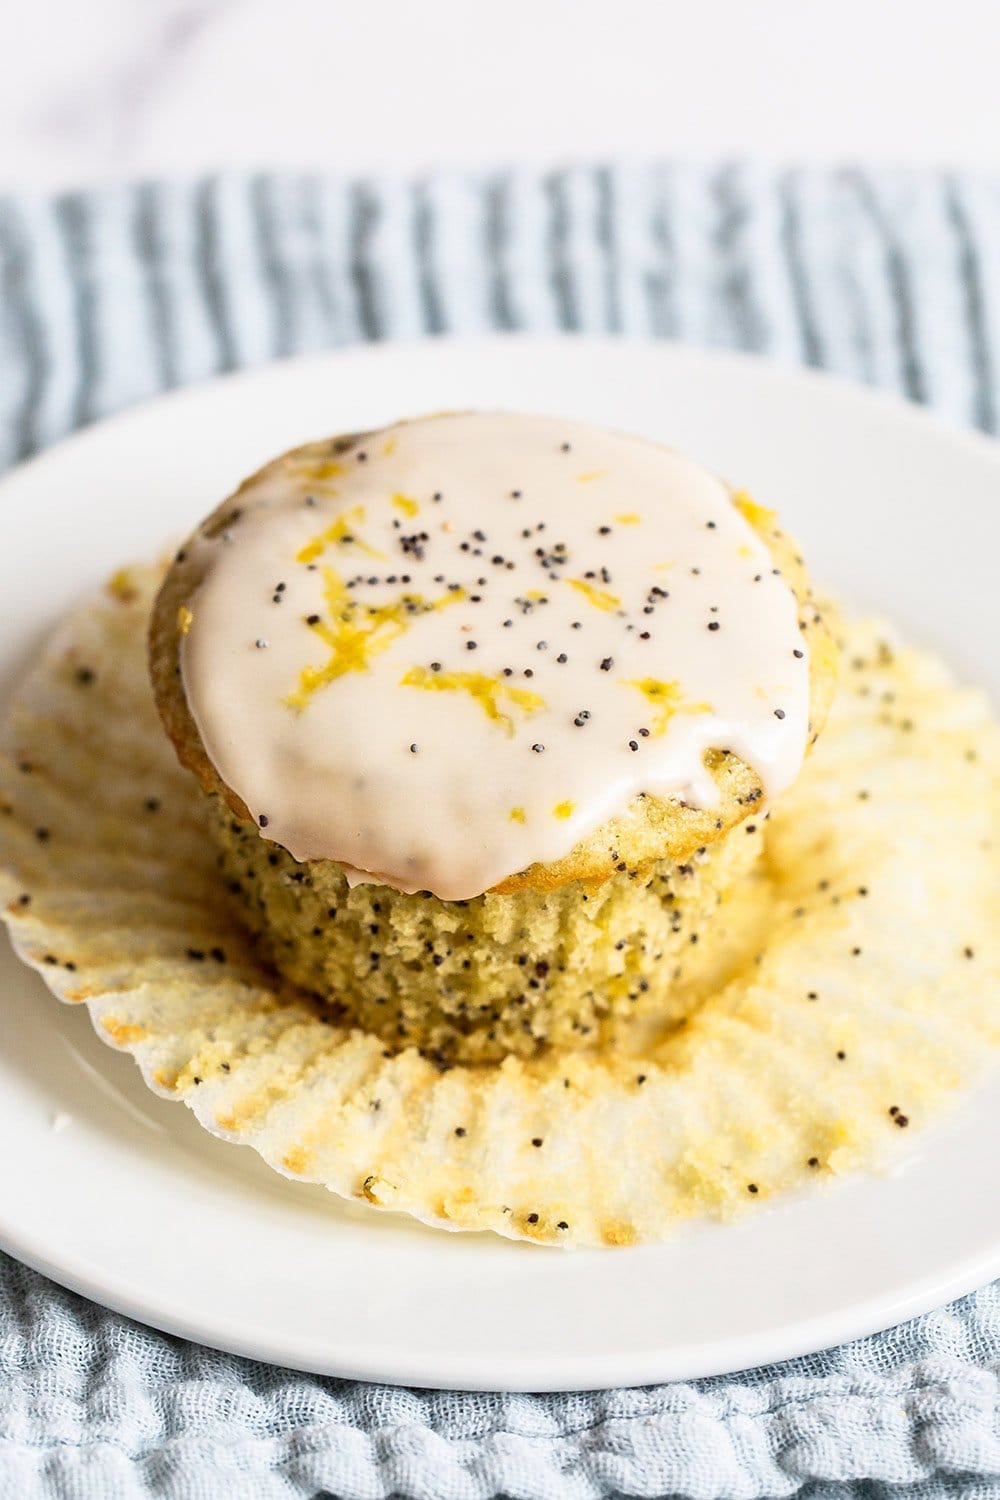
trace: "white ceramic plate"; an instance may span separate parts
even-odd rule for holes
[[[525,1389],[591,1388],[720,1373],[816,1349],[895,1323],[1000,1274],[1000,1198],[993,1190],[1000,1079],[978,1090],[891,1179],[859,1179],[767,1210],[737,1227],[698,1226],[664,1247],[564,1254],[480,1236],[439,1233],[339,1203],[320,1189],[286,1183],[251,1154],[207,1137],[183,1108],[149,1095],[130,1060],[107,1049],[92,1035],[86,1014],[59,1005],[0,943],[0,1243],[14,1255],[96,1300],[176,1334],[262,1359],[316,1371],[420,1385]],[[268,456],[300,441],[433,408],[495,405],[555,411],[649,433],[685,448],[781,511],[805,545],[815,573],[863,607],[887,611],[916,638],[942,648],[962,673],[987,683],[1000,700],[996,558],[1000,552],[1000,446],[946,429],[915,410],[835,382],[745,359],[659,345],[605,341],[511,339],[370,348],[276,366],[163,399],[66,442],[0,484],[1,696],[35,642],[64,609],[121,562],[154,555]]]

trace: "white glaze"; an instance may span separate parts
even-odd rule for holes
[[[452,899],[473,897],[536,861],[552,862],[643,792],[711,807],[718,794],[702,763],[706,749],[730,748],[756,770],[770,800],[795,779],[807,744],[809,700],[808,655],[793,594],[723,483],[687,458],[650,442],[550,417],[471,413],[430,417],[373,433],[345,455],[292,455],[239,496],[240,515],[221,537],[197,544],[211,552],[182,644],[182,680],[209,758],[272,838],[299,859],[335,858],[363,878]],[[300,678],[304,668],[321,674],[345,639],[330,610],[339,599],[358,627],[374,630],[378,648],[332,679],[311,687]],[[440,607],[377,622],[365,610],[398,604],[405,594]],[[677,684],[669,716],[637,683]],[[565,544],[564,561],[545,568],[535,549]],[[421,558],[402,540],[425,532]]]

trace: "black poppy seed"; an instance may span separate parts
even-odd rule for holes
[[[812,990],[807,993],[807,999],[811,1001],[815,1001],[819,999],[818,992]]]
[[[801,659],[804,657],[804,653],[801,649],[795,648],[792,654],[797,659]]]
[[[600,669],[605,672],[612,670],[614,663],[613,658],[607,657],[600,661]]]
[[[559,664],[565,664],[568,660],[567,653],[560,653],[556,659]]]
[[[410,754],[417,754],[419,751],[419,746],[415,743],[411,743],[409,747]]]
[[[649,640],[651,636],[649,631],[639,632],[639,640]]]
[[[863,953],[861,947],[854,947],[851,951],[853,956],[859,956]]]
[[[365,450],[358,450],[356,454],[356,458],[358,462],[363,462],[367,461],[368,455]]]
[[[650,731],[647,727],[641,727],[638,731],[639,736],[643,738],[649,737]]]
[[[598,528],[598,534],[603,535],[607,535],[611,533],[611,527],[606,525]]]
[[[306,617],[306,623],[312,627],[320,622],[320,615],[316,613],[312,613]]]
[[[433,493],[432,498],[433,502],[438,503],[443,499],[443,494],[439,491]]]
[[[530,747],[534,753],[542,753],[544,750],[544,745],[540,743],[535,743]]]
[[[510,491],[510,498],[518,499],[522,497],[522,491],[518,489]]]
[[[534,1137],[531,1142],[532,1146],[536,1148],[540,1148],[543,1144],[543,1138],[539,1137]]]
[[[711,520],[706,523],[707,529],[716,529],[716,522]]]
[[[718,631],[720,628],[720,623],[717,621],[709,621],[707,627],[709,631]]]
[[[838,1050],[836,1054],[837,1059],[841,1061],[846,1060],[846,1052],[842,1050]]]
[[[534,675],[533,669],[529,668],[524,669],[523,675],[527,678],[532,678]]]
[[[749,1183],[747,1186],[747,1191],[752,1194],[756,1195],[759,1190],[757,1184],[753,1183]]]
[[[782,709],[774,709],[774,715],[777,719],[782,720],[786,717],[785,711]]]
[[[264,638],[257,638],[254,643],[255,647],[258,649],[267,649],[269,645],[269,641]]]
[[[634,752],[638,751],[639,746],[637,740],[630,740],[628,743],[629,749]]]
[[[819,1166],[819,1159],[813,1155],[807,1161],[807,1166],[814,1169]]]
[[[260,814],[258,817],[258,822],[260,827],[266,827],[269,823],[269,817],[265,814]]]
[[[544,650],[548,649],[548,642],[544,640],[536,642],[536,650]]]
[[[76,680],[80,685],[87,686],[91,685],[95,680],[96,676],[95,672],[90,667],[80,667],[75,674]]]
[[[144,805],[147,812],[154,813],[160,810],[161,804],[158,798],[152,797],[146,798]]]
[[[275,586],[275,591],[278,593],[283,593],[286,589],[287,586],[285,582],[278,582]]]
[[[539,1222],[539,1214],[534,1212],[527,1216],[527,1222],[533,1225]]]
[[[38,841],[44,843],[48,841],[51,837],[50,830],[44,827],[40,827],[35,829],[35,836]]]
[[[454,1133],[456,1137],[463,1138],[467,1135],[466,1127],[460,1126],[455,1128]]]
[[[477,642],[469,640],[465,644],[467,650],[473,650],[477,649]]]

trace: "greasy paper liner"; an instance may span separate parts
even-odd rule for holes
[[[16,950],[62,1001],[86,1004],[99,1036],[136,1059],[151,1090],[186,1103],[212,1134],[251,1146],[280,1173],[450,1229],[482,1230],[564,1246],[653,1242],[685,1218],[756,1212],[777,1193],[885,1162],[991,1057],[1000,1035],[1000,740],[982,693],[957,689],[934,658],[895,646],[884,624],[848,625],[841,692],[821,743],[769,822],[765,877],[749,884],[710,939],[719,943],[719,983],[681,1029],[605,1054],[553,1052],[534,1061],[441,1071],[412,1050],[389,1056],[378,1038],[326,1022],[322,1006],[278,981],[230,914],[195,782],[178,767],[155,714],[146,674],[144,636],[157,570],[126,571],[61,627],[11,702],[0,763],[0,904]]]

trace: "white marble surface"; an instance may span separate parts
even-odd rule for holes
[[[438,163],[571,160],[609,154],[742,152],[786,157],[1000,166],[1000,95],[995,78],[1000,49],[1000,6],[993,0],[625,0],[293,0],[0,0],[0,186],[57,186],[228,166],[273,165],[412,171]]]

